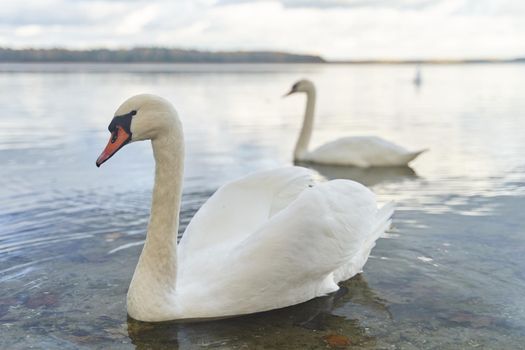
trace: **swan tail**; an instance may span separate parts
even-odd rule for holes
[[[369,238],[369,241],[374,242],[387,230],[391,227],[392,219],[391,219],[394,213],[395,207],[395,202],[389,202],[380,208],[376,215],[376,224]]]
[[[403,156],[403,162],[405,162],[407,164],[416,158],[423,153],[428,151],[428,149],[422,149],[422,150],[411,152]]]
[[[366,242],[363,246],[363,262],[359,272],[362,272],[362,268],[367,260],[373,247],[375,246],[376,242],[387,230],[391,228],[392,222],[392,217],[394,213],[395,207],[395,202],[389,202],[380,208],[376,215],[376,221],[374,228],[371,232],[368,238],[367,236]]]
[[[334,272],[334,281],[339,282],[348,279],[363,271],[363,268],[370,254],[376,243],[375,243],[384,232],[390,228],[392,222],[391,218],[394,212],[395,206],[393,202],[389,202],[378,210],[376,214],[374,227],[363,243],[358,253],[349,260],[349,261]]]

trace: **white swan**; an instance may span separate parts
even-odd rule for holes
[[[310,140],[313,128],[315,104],[316,100],[316,92],[314,84],[308,80],[300,80],[293,85],[291,90],[285,96],[300,92],[306,93],[307,97],[306,109],[302,128],[294,150],[294,160],[298,162],[306,162],[335,165],[364,167],[399,166],[405,166],[419,155],[426,150],[411,152],[399,146],[380,138],[373,136],[345,137],[325,144],[312,151],[308,151],[308,147]]]
[[[176,112],[168,101],[154,95],[139,95],[130,98],[119,107],[109,127],[112,134],[107,146],[97,160],[98,167],[129,142],[150,139],[156,164],[151,214],[146,240],[128,291],[127,300],[128,313],[132,318],[144,321],[156,321],[226,317],[263,311],[293,305],[338,290],[338,282],[349,278],[360,272],[376,240],[389,225],[393,209],[392,203],[378,209],[373,193],[358,183],[346,180],[337,180],[314,185],[312,173],[308,169],[293,167],[256,173],[224,185],[196,213],[177,246],[177,240],[184,160],[184,146],[182,126]]]

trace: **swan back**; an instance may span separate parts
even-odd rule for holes
[[[411,152],[400,146],[378,137],[372,136],[355,136],[341,138],[325,144],[306,154],[302,161],[324,164],[347,166],[369,167],[380,166],[405,166],[425,150]]]
[[[337,279],[348,275],[349,271],[360,271],[372,247],[380,232],[378,220],[378,211],[374,196],[366,187],[352,181],[338,180],[316,184],[313,188],[307,185],[313,180],[310,172],[310,179],[303,182],[303,189],[283,208],[271,215],[273,200],[265,200],[265,220],[245,227],[245,231],[233,240],[227,239],[220,243],[226,224],[219,221],[214,222],[213,232],[208,232],[209,237],[205,237],[204,233],[191,230],[184,235],[196,234],[196,238],[215,241],[213,249],[197,251],[188,248],[197,244],[190,238],[180,250],[185,250],[186,258],[181,260],[178,296],[182,313],[196,317],[210,316],[210,310],[218,314],[227,315],[243,314],[267,310],[299,303],[337,290]],[[238,209],[238,216],[247,215],[249,210],[261,210],[261,206],[252,204],[255,198],[249,197],[238,201],[231,201],[230,205]],[[283,174],[281,170],[264,175],[269,181],[278,183]],[[256,176],[249,179],[243,179],[228,185],[246,185],[246,180],[254,181]],[[294,176],[293,171],[304,173],[303,169],[293,168],[290,179]],[[282,192],[277,191],[270,196],[274,198]]]

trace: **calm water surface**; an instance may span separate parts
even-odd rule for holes
[[[525,65],[423,66],[423,86],[413,87],[414,66],[251,65],[0,65],[0,348],[85,349],[198,349],[318,349],[338,346],[359,349],[523,349],[525,342],[525,156]],[[174,103],[184,123],[187,147],[181,233],[195,211],[223,183],[254,171],[290,165],[292,149],[302,120],[304,97],[279,98],[296,79],[308,77],[317,83],[319,97],[313,146],[343,135],[376,134],[414,149],[431,149],[407,169],[361,171],[353,169],[322,167],[316,169],[326,178],[351,178],[371,186],[380,201],[397,201],[394,228],[376,245],[362,275],[344,283],[338,293],[285,309],[228,320],[194,324],[146,324],[127,319],[124,298],[145,236],[153,177],[153,158],[147,142],[129,145],[98,170],[94,162],[109,137],[106,127],[118,105],[132,94],[147,92],[163,95]]]

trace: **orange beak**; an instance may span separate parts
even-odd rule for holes
[[[96,162],[97,168],[110,158],[119,150],[130,141],[131,135],[126,132],[121,126],[117,126],[115,130],[112,133],[107,145],[103,151],[98,158]]]

